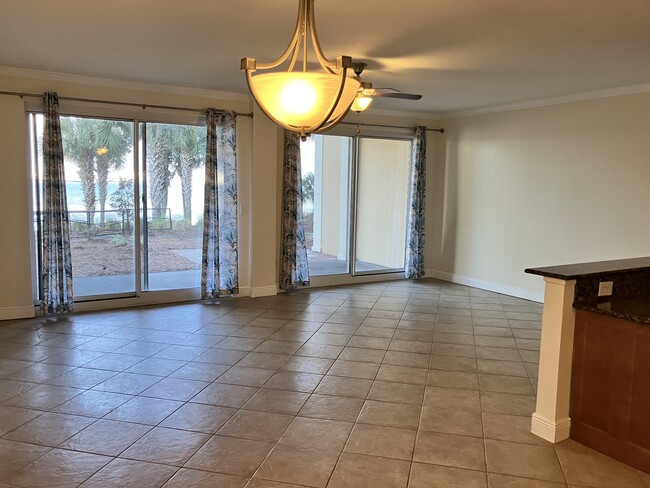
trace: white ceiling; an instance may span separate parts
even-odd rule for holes
[[[452,112],[568,96],[588,92],[650,83],[650,0],[317,0],[316,7],[317,26],[323,50],[330,59],[342,54],[370,63],[363,77],[378,87],[390,87],[424,95],[421,101],[376,100],[375,108],[432,113]],[[287,0],[0,0],[0,65],[136,81],[246,93],[246,84],[238,62],[245,55],[268,63],[283,51],[293,31],[298,1]]]

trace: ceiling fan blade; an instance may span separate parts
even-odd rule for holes
[[[382,89],[377,89],[374,94],[375,97],[379,97],[394,98],[410,100],[420,100],[422,97],[422,95],[416,94],[412,94],[395,91],[379,91]]]

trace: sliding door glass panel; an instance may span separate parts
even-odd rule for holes
[[[201,256],[203,228],[203,207],[206,128],[190,125],[151,123],[140,123],[142,155],[142,215],[147,217],[142,219],[143,245],[142,263],[143,269],[142,282],[144,290],[164,290],[200,287]]]
[[[133,151],[133,124],[129,121],[93,118],[62,116],[61,123],[67,203],[69,214],[74,299],[86,297],[135,293],[134,205],[133,184],[134,174]],[[43,115],[32,115],[33,154],[37,155],[34,170],[35,185],[34,198],[34,207],[37,211],[37,221],[43,210],[42,189],[42,143]],[[40,226],[37,224],[37,253],[40,263]]]
[[[381,272],[403,269],[405,257],[406,225],[408,202],[408,193],[409,165],[411,141],[361,138],[358,142],[358,155],[356,213],[355,256],[354,273]]]
[[[349,240],[350,174],[352,138],[348,137],[314,135],[301,143],[301,161],[303,200],[303,213],[308,252],[309,270],[311,276],[335,275],[349,273]]]

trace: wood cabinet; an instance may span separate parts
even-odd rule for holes
[[[572,373],[570,414],[571,418],[571,438],[598,451],[650,473],[650,326],[593,312],[578,310],[576,316]]]

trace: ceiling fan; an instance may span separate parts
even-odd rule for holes
[[[393,88],[373,88],[372,83],[361,81],[361,75],[367,66],[366,62],[353,62],[352,67],[357,79],[361,85],[354,101],[350,109],[359,113],[368,108],[374,97],[379,97],[394,98],[410,100],[418,100],[422,98],[422,95],[405,93]]]

